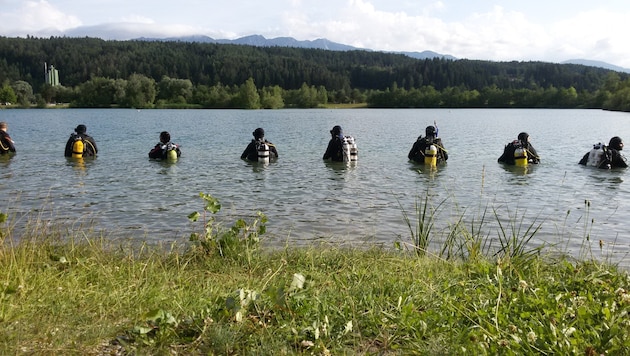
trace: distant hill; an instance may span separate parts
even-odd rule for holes
[[[268,39],[260,35],[252,35],[239,38],[233,40],[223,39],[214,39],[210,37],[201,35],[195,36],[172,37],[164,38],[148,38],[144,37],[138,38],[135,40],[152,41],[165,41],[188,42],[211,43],[247,45],[262,47],[291,47],[313,49],[320,49],[336,51],[350,51],[354,50],[375,51],[371,49],[360,48],[334,42],[326,39],[306,40],[297,40],[291,37],[280,37]],[[406,55],[413,58],[420,59],[440,58],[443,59],[456,60],[457,58],[450,55],[445,55],[430,51],[425,51],[421,52],[384,52],[387,53],[393,53]]]
[[[599,61],[580,59],[572,59],[562,62],[562,64],[577,64],[582,65],[602,68],[616,71],[621,72],[630,73],[630,69],[617,66],[605,62]]]
[[[452,60],[456,60],[457,58],[453,56],[440,54],[432,51],[425,51],[421,52],[394,52],[396,53],[403,54],[413,58],[420,59],[440,58],[445,59]]]
[[[138,33],[138,29],[129,24],[121,23],[107,24],[92,26],[82,26],[72,30],[66,31],[60,35],[71,37],[88,37],[108,39],[116,39],[120,40],[134,38],[137,40],[152,41],[171,41],[249,45],[262,47],[267,46],[292,47],[312,49],[321,49],[337,51],[349,51],[353,50],[378,51],[373,49],[359,48],[322,39],[300,41],[290,37],[280,37],[268,39],[260,35],[254,35],[238,38],[233,40],[223,39],[216,39],[203,35],[162,38],[155,38],[145,37],[135,38],[131,33]],[[602,68],[630,74],[630,69],[617,66],[605,62],[583,59],[570,59],[559,64],[576,64]],[[426,50],[421,52],[409,52],[405,51],[397,52],[388,52],[393,53],[403,54],[416,59],[427,59],[436,58],[452,60],[459,58]]]
[[[166,41],[189,42],[228,44],[248,45],[262,47],[271,47],[275,46],[282,47],[290,47],[314,49],[321,49],[338,51],[361,50],[369,50],[333,42],[326,39],[306,40],[300,41],[290,37],[280,37],[268,39],[260,35],[252,35],[239,38],[233,40],[223,39],[214,39],[207,36],[199,35],[197,36],[169,37],[170,38],[150,38],[142,37],[135,40],[154,41]]]

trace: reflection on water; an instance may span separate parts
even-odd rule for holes
[[[499,164],[503,169],[517,176],[521,176],[526,175],[530,173],[532,173],[536,166],[537,165],[530,165],[520,166],[505,164]]]
[[[630,246],[630,190],[625,180],[626,170],[597,170],[577,165],[584,148],[606,136],[630,137],[627,114],[588,110],[282,110],[272,111],[210,110],[13,110],[1,112],[12,127],[12,136],[21,144],[14,158],[0,157],[0,192],[5,200],[0,210],[19,215],[46,208],[60,220],[77,221],[87,217],[113,234],[158,241],[186,239],[191,228],[187,215],[204,207],[198,192],[208,193],[219,199],[223,207],[220,218],[231,223],[237,218],[254,216],[259,209],[269,217],[267,240],[271,244],[299,243],[325,238],[341,243],[375,243],[388,247],[409,235],[401,209],[413,213],[417,200],[428,196],[432,205],[441,206],[435,220],[436,240],[447,235],[454,223],[464,215],[471,230],[472,218],[487,212],[483,234],[491,238],[497,237],[497,218],[503,224],[515,219],[524,225],[544,220],[535,243],[561,243],[577,255],[581,251],[585,234],[584,220],[596,221],[588,230],[593,242],[603,240],[603,247],[616,246],[616,255]],[[437,119],[440,123],[440,135],[449,145],[449,162],[433,168],[412,163],[407,158],[408,149],[427,125]],[[505,140],[524,130],[534,138],[542,163],[525,167],[506,166],[495,162],[503,151]],[[330,137],[330,126],[350,127],[361,151],[358,162],[351,165],[321,160]],[[99,146],[99,158],[76,162],[62,157],[67,136],[78,123],[86,123]],[[243,147],[251,141],[251,127],[264,127],[282,155],[270,163],[247,162],[240,159]],[[183,155],[175,162],[148,160],[147,155],[160,131],[168,130],[182,147]],[[470,137],[483,137],[483,141],[471,142]],[[586,212],[583,201],[592,203]],[[156,127],[155,122],[168,123],[163,127]],[[576,145],[576,137],[587,140]]]

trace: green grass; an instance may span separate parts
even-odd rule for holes
[[[85,228],[68,231],[52,231],[36,223],[14,244],[13,233],[3,214],[0,254],[0,354],[88,355],[111,354],[281,354],[402,354],[508,354],[630,354],[630,318],[630,280],[626,272],[604,263],[547,257],[538,249],[527,249],[527,244],[537,226],[520,228],[518,218],[503,234],[496,253],[472,256],[465,246],[479,245],[480,235],[457,222],[448,238],[462,253],[447,255],[436,253],[417,254],[415,250],[348,249],[325,245],[267,250],[255,244],[264,232],[265,216],[259,215],[250,221],[237,221],[232,227],[223,227],[213,219],[220,206],[212,196],[201,194],[206,203],[203,213],[192,213],[190,219],[204,219],[200,231],[191,233],[191,242],[158,247],[114,241]],[[418,203],[418,211],[431,211]],[[429,222],[430,216],[416,216]]]

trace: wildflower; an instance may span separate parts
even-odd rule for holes
[[[563,332],[564,336],[567,337],[571,336],[576,330],[574,327],[570,327],[563,330]]]
[[[534,343],[537,339],[535,332],[531,331],[527,333],[527,339],[530,343]]]
[[[522,290],[526,290],[528,287],[528,285],[526,281],[522,280],[519,281],[519,286]]]
[[[301,342],[301,346],[304,348],[309,348],[314,346],[314,343],[312,341],[308,340],[304,340],[302,341]]]

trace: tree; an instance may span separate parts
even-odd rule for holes
[[[261,92],[261,107],[265,109],[279,109],[284,107],[284,100],[282,96],[283,91],[281,87],[277,86],[263,88]]]
[[[77,92],[77,96],[73,106],[84,107],[110,107],[116,100],[116,92],[117,94],[116,84],[114,80],[102,77],[95,77],[79,86]]]
[[[149,108],[153,106],[156,96],[156,84],[154,80],[143,75],[137,74],[132,74],[127,81],[127,84],[125,88],[125,97],[122,105],[127,107],[136,108]]]
[[[18,80],[13,83],[12,87],[17,97],[17,102],[22,106],[26,107],[30,107],[31,103],[33,100],[33,90],[31,85],[27,82]]]
[[[161,80],[158,84],[158,90],[157,99],[173,103],[189,103],[193,96],[193,85],[190,79],[173,79],[167,76],[163,76]]]
[[[253,78],[249,77],[246,82],[239,87],[238,93],[234,100],[235,107],[246,109],[259,109],[261,106],[260,97],[254,82]]]
[[[0,104],[12,104],[17,103],[17,96],[15,92],[11,86],[7,83],[5,83],[0,90]]]

